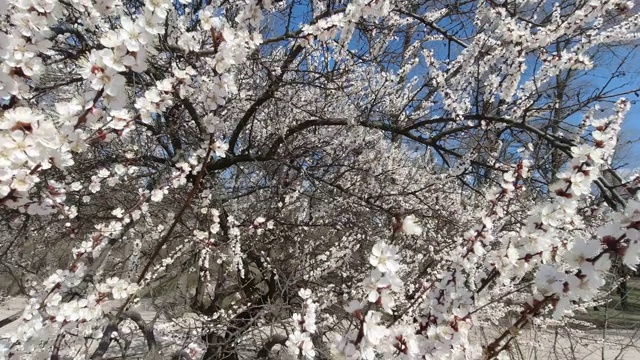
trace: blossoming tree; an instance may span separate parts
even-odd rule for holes
[[[481,1],[355,0],[351,1],[201,0],[0,0],[0,191],[3,271],[16,277],[21,292],[30,298],[25,310],[0,322],[18,326],[2,343],[2,357],[102,359],[106,356],[222,359],[269,358],[278,345],[297,358],[346,358],[461,359],[502,358],[522,328],[556,322],[589,305],[608,287],[607,276],[614,260],[632,268],[640,263],[640,203],[635,197],[637,181],[621,179],[610,167],[621,124],[632,103],[622,97],[637,90],[616,80],[632,53],[618,61],[615,71],[598,60],[605,49],[634,47],[640,35],[640,15],[627,0],[528,1]],[[596,73],[610,80],[587,91],[574,78]],[[150,320],[135,309],[151,298],[157,314]],[[493,338],[480,340],[475,329],[491,326]],[[144,354],[130,344],[135,335],[144,340]],[[504,326],[507,313],[516,319]]]

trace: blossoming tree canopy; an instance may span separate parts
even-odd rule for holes
[[[640,202],[636,197],[636,179],[622,179],[611,166],[622,122],[632,105],[633,85],[620,80],[631,56],[611,56],[639,45],[640,16],[632,1],[614,0],[510,1],[278,0],[199,1],[181,0],[0,0],[0,180],[2,276],[10,274],[19,286],[11,295],[29,298],[25,310],[0,322],[15,327],[0,343],[2,357],[99,359],[109,356],[156,356],[180,359],[221,359],[268,358],[279,348],[297,358],[395,359],[461,359],[502,358],[522,328],[555,324],[589,305],[612,286],[606,280],[614,262],[634,269],[640,261]],[[491,338],[479,340],[477,328],[495,328]],[[610,79],[598,84],[583,81],[589,77]]]

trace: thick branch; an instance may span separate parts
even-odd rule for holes
[[[147,343],[148,348],[150,351],[158,348],[158,344],[155,338],[153,329],[153,325],[146,323],[142,317],[139,312],[129,310],[124,312],[123,315],[128,318],[135,322],[143,334]]]
[[[264,344],[257,354],[257,358],[267,358],[270,352],[274,346],[280,344],[278,345],[284,346],[287,340],[287,336],[280,334],[275,334],[267,341]]]
[[[295,45],[287,57],[281,65],[279,74],[274,79],[268,87],[248,109],[238,123],[231,136],[229,142],[229,151],[231,154],[235,154],[235,147],[241,133],[251,119],[257,111],[259,107],[272,98],[281,85],[283,78],[289,67],[301,52],[304,48],[300,45]]]

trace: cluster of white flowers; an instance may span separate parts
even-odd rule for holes
[[[388,314],[392,314],[395,306],[395,296],[403,290],[403,281],[397,276],[400,268],[398,249],[381,241],[374,245],[368,260],[374,268],[364,282],[363,286],[367,292],[366,301],[362,302],[352,300],[344,309],[356,319],[356,329],[351,329],[347,334],[338,336],[332,347],[332,353],[347,359],[374,359],[377,354],[385,354],[389,355],[396,351],[409,355],[417,354],[417,348],[410,327],[399,327],[387,328],[382,321],[384,315],[380,310]]]
[[[99,304],[98,298],[94,295],[90,296],[86,299],[72,300],[68,302],[62,302],[62,297],[58,292],[47,299],[46,308],[46,313],[57,322],[65,322],[88,321],[101,318],[103,314],[101,306]]]
[[[559,318],[571,312],[578,300],[587,301],[593,298],[604,284],[604,276],[611,266],[610,253],[622,253],[633,244],[634,235],[626,239],[624,226],[617,221],[599,230],[596,238],[583,238],[592,235],[579,230],[584,226],[576,212],[579,199],[590,193],[591,185],[598,175],[602,165],[608,162],[614,149],[620,124],[629,107],[628,101],[622,99],[616,104],[615,115],[599,120],[591,119],[591,124],[595,129],[593,133],[594,146],[582,145],[576,146],[571,149],[573,157],[568,166],[566,171],[558,175],[558,181],[550,186],[552,197],[550,202],[531,211],[527,224],[517,233],[507,233],[505,247],[499,251],[509,259],[495,264],[500,264],[500,278],[514,277],[519,280],[529,271],[535,272],[535,291],[524,306],[522,314],[525,318],[537,313],[548,305],[552,305],[554,318]],[[489,345],[488,350],[494,352],[503,345],[504,336]],[[635,259],[627,263],[631,266],[638,264]],[[628,207],[623,214],[630,214]],[[553,261],[559,257],[564,261]],[[518,327],[527,322],[520,321]],[[510,279],[503,279],[504,283]]]
[[[28,87],[27,83],[30,78],[38,78],[44,70],[43,62],[40,55],[48,53],[53,43],[48,38],[49,27],[54,24],[61,13],[61,8],[57,1],[38,0],[36,1],[10,1],[6,9],[10,16],[11,31],[7,33],[0,32],[0,58],[2,62],[0,66],[0,99],[7,99],[13,97],[18,97],[28,92]]]
[[[28,192],[40,182],[39,171],[48,169],[54,166],[62,168],[73,164],[68,148],[58,136],[53,122],[47,119],[44,115],[25,107],[19,107],[4,112],[0,121],[0,183],[0,201],[6,206],[27,210],[32,214],[47,214],[65,199],[61,198],[56,201],[53,196],[64,194],[64,189],[54,186],[45,186],[51,196],[44,196],[40,199],[30,199]]]
[[[294,332],[287,338],[286,345],[291,354],[297,356],[299,355],[309,359],[315,358],[316,352],[311,337],[316,331],[316,310],[318,305],[311,300],[312,292],[308,289],[303,289],[305,288],[299,290],[298,294],[304,301],[302,310],[302,314],[296,313],[293,314],[292,319],[294,323]]]
[[[592,184],[598,175],[600,166],[607,163],[614,150],[621,122],[629,107],[628,101],[623,99],[617,103],[615,116],[599,120],[593,120],[591,124],[595,129],[592,133],[594,147],[583,145],[572,148],[573,157],[567,171],[558,175],[559,180],[549,187],[556,200],[545,207],[541,213],[547,219],[532,219],[533,222],[540,224],[538,232],[532,232],[531,240],[521,246],[515,244],[522,258],[532,257],[527,263],[529,267],[536,263],[538,259],[550,259],[553,253],[561,254],[563,248],[569,247],[565,254],[566,264],[574,268],[574,274],[568,275],[565,268],[552,269],[547,266],[541,267],[537,274],[537,283],[540,296],[559,295],[561,301],[556,307],[556,314],[559,316],[563,314],[564,309],[569,307],[571,302],[580,298],[589,300],[604,283],[603,274],[610,266],[609,254],[600,255],[602,244],[602,239],[579,239],[562,246],[562,238],[555,238],[552,229],[581,225],[567,220],[575,218],[577,199],[590,193]],[[540,252],[540,256],[534,257],[534,254]],[[557,288],[560,283],[561,289]]]
[[[173,81],[170,79],[165,79],[156,83],[156,87],[146,91],[143,97],[137,98],[135,106],[139,113],[142,121],[148,123],[153,123],[153,116],[162,112],[172,105],[172,98],[171,93],[173,90]]]
[[[139,288],[137,284],[131,283],[125,280],[114,277],[113,278],[109,278],[103,283],[97,285],[96,290],[100,293],[106,294],[110,293],[114,299],[118,300],[121,299],[125,299],[136,292]]]

